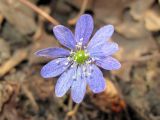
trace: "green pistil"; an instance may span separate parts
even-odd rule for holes
[[[84,50],[81,50],[77,51],[74,55],[74,60],[79,64],[83,64],[89,57],[85,52]]]

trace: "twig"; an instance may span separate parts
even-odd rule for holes
[[[4,17],[0,12],[0,28],[1,30],[1,25],[4,19]]]
[[[77,16],[69,20],[68,19],[68,24],[73,25],[75,24],[78,19],[84,12],[86,8],[88,1],[89,0],[83,0],[83,1],[80,11]]]
[[[33,95],[25,85],[22,85],[22,89],[23,91],[26,95],[30,101],[35,111],[38,111],[39,109],[39,107],[35,100],[34,96]]]
[[[150,55],[142,56],[141,57],[130,60],[124,60],[120,62],[124,62],[125,64],[125,62],[136,63],[146,62],[147,61],[155,58],[159,59],[160,57],[160,53],[157,53],[157,52]]]
[[[15,51],[17,52],[7,61],[1,66],[0,67],[0,77],[1,77],[7,73],[13,68],[19,64],[21,62],[26,59],[28,55],[26,50],[17,50],[19,51]]]
[[[37,30],[33,36],[33,40],[37,40],[40,39],[40,38],[42,35],[44,31],[43,32],[43,27],[44,19],[41,18],[43,17],[39,17],[39,20],[37,24],[38,24],[38,26]]]
[[[44,17],[44,18],[50,22],[54,25],[58,25],[60,23],[58,21],[46,13],[35,5],[30,2],[27,0],[19,0],[21,3],[27,6],[37,13]]]

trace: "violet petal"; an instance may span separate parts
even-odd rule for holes
[[[95,58],[105,57],[113,54],[119,50],[118,45],[117,43],[111,42],[107,42],[103,44],[103,45],[92,48],[88,50],[89,53],[91,57],[97,57]]]
[[[75,75],[76,67],[72,67],[74,68],[71,68],[62,74],[58,80],[55,87],[55,93],[57,97],[62,97],[68,90],[71,86],[73,81],[73,76]]]
[[[97,31],[88,44],[88,49],[92,49],[90,48],[95,47],[103,44],[107,41],[109,40],[112,35],[114,31],[114,27],[111,25],[107,25],[103,27],[102,27]]]
[[[59,75],[65,71],[70,65],[70,64],[67,58],[58,58],[56,59],[51,61],[42,67],[41,72],[42,77],[47,78],[55,77]]]
[[[47,49],[43,49],[36,52],[35,55],[44,57],[55,58],[62,57],[66,57],[70,55],[70,51],[63,48],[45,48]]]
[[[81,16],[78,20],[76,24],[75,33],[75,40],[78,42],[82,42],[84,46],[85,45],[88,43],[88,42],[93,30],[93,19],[89,14],[85,14]]]
[[[101,58],[103,59],[96,60],[96,64],[102,68],[108,70],[116,70],[120,68],[121,66],[120,62],[114,58],[112,57],[107,57],[105,58]]]
[[[58,41],[64,46],[68,48],[73,49],[75,48],[76,42],[74,38],[73,34],[67,27],[60,25],[58,25],[54,27],[53,30],[54,33]]]
[[[86,90],[86,84],[87,86],[86,81],[86,80],[83,74],[82,69],[81,67],[78,67],[77,72],[77,76],[75,81],[74,79],[71,89],[71,95],[74,102],[79,103],[83,100]]]
[[[91,90],[95,93],[99,93],[105,90],[106,85],[105,80],[101,71],[97,66],[93,64],[94,65],[89,66],[88,68],[89,70],[89,67],[92,67],[92,71],[90,76],[87,77],[87,82]]]

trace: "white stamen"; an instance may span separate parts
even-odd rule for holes
[[[82,68],[83,72],[86,72],[86,67],[85,66]]]
[[[74,62],[71,66],[71,68],[76,67],[78,65],[75,63]]]
[[[69,63],[70,62],[66,62],[65,64],[64,62],[64,65],[68,65]]]
[[[90,56],[90,53],[87,52],[87,49],[85,52],[86,56]]]
[[[94,57],[92,59],[93,61],[98,60],[100,60],[100,58]]]
[[[91,74],[90,72],[86,72],[86,76],[88,77],[92,75]]]
[[[76,47],[77,50],[80,50],[82,47],[82,42],[77,42]]]
[[[72,76],[72,79],[75,80],[76,78],[76,76]]]
[[[67,60],[70,61],[71,61],[71,57],[67,57]]]
[[[74,53],[72,49],[70,52],[70,55],[73,55],[75,52]]]
[[[86,63],[87,65],[91,63],[93,61],[91,60],[87,60]]]
[[[85,51],[87,51],[86,48],[88,47],[84,46]]]
[[[98,59],[95,58],[93,57],[91,58],[93,62]]]
[[[58,64],[61,62],[58,60],[55,62]]]
[[[82,46],[82,42],[80,42],[76,43],[80,46]]]
[[[83,40],[83,38],[81,38],[80,41],[81,43]]]

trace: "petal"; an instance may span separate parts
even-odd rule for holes
[[[89,53],[91,57],[97,57],[97,58],[101,57],[105,57],[113,54],[117,51],[119,50],[118,45],[117,43],[111,42],[107,42],[102,45],[97,47],[95,47],[93,48],[88,50]]]
[[[59,75],[65,71],[70,65],[70,64],[67,58],[59,58],[54,60],[53,60],[48,63],[44,66],[43,67],[41,70],[41,73],[42,77],[47,78],[55,77]]]
[[[101,58],[103,59],[96,60],[96,64],[104,69],[109,70],[116,70],[120,68],[121,66],[122,65],[118,62],[120,61],[118,61],[114,58],[110,57],[105,57],[107,58]]]
[[[105,80],[101,71],[97,66],[93,64],[93,65],[90,66],[92,69],[91,75],[88,77],[87,78],[87,82],[91,90],[95,93],[99,93],[105,90],[106,84],[105,85]]]
[[[54,27],[53,30],[54,33],[57,39],[58,41],[59,39],[59,42],[63,45],[68,48],[73,49],[75,48],[76,41],[75,40],[72,32],[66,27],[61,25],[58,25]]]
[[[64,57],[69,56],[70,52],[70,51],[63,48],[48,48],[40,50],[35,53],[37,56],[40,56],[52,58]]]
[[[76,67],[72,67],[74,68],[71,68],[62,74],[58,80],[55,87],[55,93],[57,97],[62,97],[68,90],[71,86],[73,81],[73,76],[75,75]]]
[[[88,49],[92,49],[90,48],[94,47],[104,44],[108,39],[109,41],[109,39],[112,35],[114,31],[114,27],[111,25],[107,25],[103,27],[98,30],[90,41],[88,45]]]
[[[78,42],[82,42],[84,46],[85,45],[88,43],[88,42],[93,30],[93,20],[92,16],[89,15],[89,14],[85,14],[81,16],[78,20],[76,24],[75,33],[75,40]]]
[[[74,79],[71,89],[71,95],[74,102],[79,103],[83,100],[86,90],[86,84],[87,86],[86,81],[86,80],[83,74],[82,69],[81,67],[78,67],[77,72],[77,77],[75,81]]]

